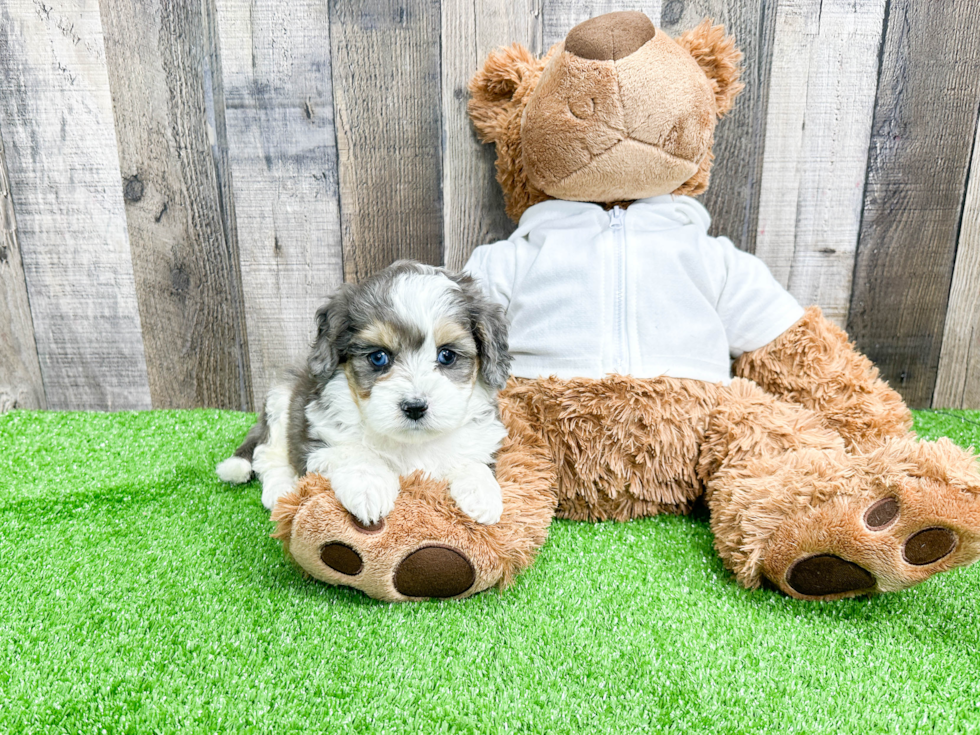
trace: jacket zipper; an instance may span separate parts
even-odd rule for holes
[[[617,262],[617,275],[615,312],[615,329],[618,343],[616,352],[614,356],[614,371],[619,374],[624,375],[628,373],[630,360],[627,333],[626,292],[627,269],[625,227],[624,229],[625,211],[617,205],[610,212],[610,227],[613,233]]]

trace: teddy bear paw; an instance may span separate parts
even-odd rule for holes
[[[405,554],[393,566],[387,554],[377,555],[375,546],[384,545],[385,524],[383,520],[366,526],[352,513],[346,520],[354,535],[346,534],[346,541],[329,541],[319,546],[319,560],[327,570],[325,581],[359,587],[359,578],[365,570],[365,558],[374,573],[364,577],[371,590],[380,589],[387,591],[388,586],[404,598],[448,598],[463,595],[472,588],[476,580],[476,571],[464,551],[444,545],[427,544]],[[315,565],[309,572],[321,578]],[[330,571],[341,577],[336,578]]]
[[[554,509],[553,495],[541,494],[519,500],[513,496],[504,522],[488,526],[462,513],[450,495],[447,484],[416,475],[401,479],[401,490],[389,515],[373,523],[364,523],[344,508],[323,476],[309,475],[302,479],[295,492],[280,499],[272,516],[280,525],[274,536],[281,539],[293,560],[310,575],[327,583],[357,588],[377,599],[394,602],[432,598],[463,598],[508,580],[517,571],[530,563],[536,549],[543,543]],[[508,485],[508,491],[517,490],[517,486]]]
[[[980,479],[969,455],[955,447],[924,443],[899,457],[897,461],[910,464],[899,476],[878,476],[879,482],[871,482],[867,493],[837,497],[815,508],[779,531],[771,541],[764,565],[764,575],[786,593],[803,599],[833,599],[905,589],[939,572],[974,563],[980,556]],[[951,463],[933,461],[940,454],[962,454]]]
[[[364,524],[353,515],[337,508],[324,508],[329,499],[325,495],[298,516],[288,547],[290,555],[311,576],[328,583],[357,588],[376,598],[389,601],[429,598],[448,598],[466,596],[492,585],[497,579],[493,568],[476,568],[470,558],[471,552],[464,543],[458,546],[431,539],[434,534],[407,535],[399,518],[382,520],[373,524]]]

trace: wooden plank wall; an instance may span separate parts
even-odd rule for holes
[[[735,34],[743,51],[745,92],[717,131],[711,187],[702,199],[714,216],[712,231],[761,256],[800,301],[818,304],[851,334],[913,406],[980,407],[980,155],[976,147],[980,83],[980,6],[971,0],[925,3],[908,0],[625,0],[297,0],[5,0],[0,12],[0,408],[103,409],[208,406],[251,410],[283,367],[302,356],[312,336],[312,312],[333,289],[404,256],[459,268],[475,246],[504,237],[512,230],[494,176],[493,149],[479,144],[466,116],[467,82],[490,49],[517,41],[541,55],[576,23],[609,10],[641,9],[673,36],[712,16]]]
[[[47,405],[51,409],[99,409],[150,408],[151,401],[127,226],[100,12],[97,0],[41,3],[24,0],[7,0],[0,13],[0,125],[37,350]]]
[[[214,100],[222,100],[220,75],[215,74],[210,61],[216,39],[206,19],[208,0],[100,0],[124,198],[152,403],[155,407],[184,408],[200,405],[247,406],[251,401],[247,372],[245,323],[235,226],[221,182],[230,176],[226,152],[215,142],[223,134]]]
[[[967,190],[948,306],[936,387],[933,401],[935,406],[980,406],[980,176],[971,176]],[[975,138],[970,171],[980,172],[980,146]]]
[[[861,228],[848,330],[880,368],[883,376],[913,405],[928,405],[936,386],[951,284],[962,221],[963,207],[980,98],[980,44],[980,5],[973,0],[948,0],[942,3],[891,0],[876,101]]]
[[[756,253],[768,263],[775,277],[803,303],[819,303],[828,318],[844,327],[847,318],[859,226],[885,0],[866,0],[860,4],[845,0],[791,0],[778,7],[763,160]]]
[[[326,295],[343,282],[336,139],[334,124],[330,47],[325,41],[330,34],[328,8],[321,0],[283,3],[278,0],[216,0],[225,98],[225,121],[233,183],[253,396],[262,397],[282,367],[302,357],[313,336],[312,316]]]
[[[0,413],[16,408],[40,409],[46,406],[22,261],[16,230],[16,223],[6,167],[2,139],[0,137]]]

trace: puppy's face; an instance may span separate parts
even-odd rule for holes
[[[327,312],[344,312],[344,324],[337,336],[327,335],[337,356],[337,369],[343,369],[365,425],[372,431],[409,444],[424,441],[458,428],[468,417],[475,388],[479,382],[498,390],[505,382],[510,360],[506,353],[506,331],[500,308],[488,302],[471,279],[427,266],[398,263],[357,286],[347,286],[341,303],[337,297],[326,306]]]

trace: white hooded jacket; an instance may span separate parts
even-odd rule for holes
[[[647,378],[665,376],[729,383],[731,358],[768,344],[803,316],[801,305],[774,279],[761,259],[737,249],[728,238],[707,236],[710,217],[704,207],[690,197],[666,195],[636,201],[624,210],[617,207],[608,212],[597,204],[552,200],[532,206],[522,215],[518,228],[509,239],[476,248],[464,269],[481,281],[490,296],[504,307],[510,324],[509,343],[514,358],[512,372],[519,377],[601,378],[611,373]]]

